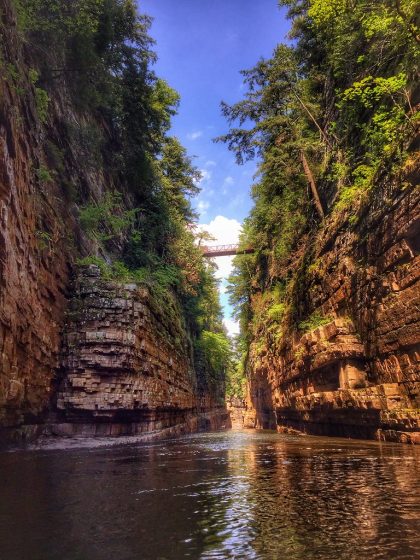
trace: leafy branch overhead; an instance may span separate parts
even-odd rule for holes
[[[255,338],[262,344],[262,337],[267,337],[268,345],[280,344],[289,325],[307,325],[310,318],[300,315],[301,302],[296,299],[305,269],[296,272],[298,260],[318,231],[332,223],[354,225],[373,191],[384,185],[384,177],[397,177],[411,161],[413,141],[418,131],[418,79],[420,54],[418,20],[418,1],[408,0],[279,0],[280,6],[286,7],[291,20],[290,43],[277,45],[270,59],[262,59],[252,68],[242,72],[246,89],[244,98],[231,106],[222,102],[222,112],[230,126],[229,132],[215,140],[226,143],[240,164],[252,158],[258,158],[258,171],[252,190],[254,206],[244,226],[241,244],[257,248],[254,255],[237,256],[229,290],[231,299],[241,324],[242,337],[250,343]],[[271,330],[272,320],[271,308],[283,310],[278,326]],[[309,256],[305,265],[311,267]]]

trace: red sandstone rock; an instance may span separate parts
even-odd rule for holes
[[[420,339],[420,289],[419,284],[420,190],[408,189],[402,193],[395,184],[392,209],[380,206],[381,191],[377,188],[376,197],[353,235],[344,229],[337,234],[326,225],[317,243],[320,266],[308,279],[307,291],[311,309],[335,317],[331,323],[301,336],[297,332],[287,333],[291,342],[279,352],[269,348],[264,355],[255,356],[251,348],[249,370],[250,382],[246,422],[248,426],[293,428],[310,433],[377,438],[414,443],[419,441],[420,370],[419,361]],[[364,237],[367,241],[364,247],[359,240]],[[362,263],[357,265],[355,254]]]

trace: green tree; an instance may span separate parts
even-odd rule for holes
[[[239,163],[257,157],[259,165],[252,191],[254,206],[245,225],[242,244],[255,247],[254,255],[236,257],[229,292],[241,326],[242,342],[265,351],[276,344],[282,344],[284,332],[314,322],[308,304],[306,269],[310,270],[313,246],[319,229],[332,224],[352,226],[374,190],[385,183],[384,176],[396,177],[409,162],[418,120],[416,101],[420,37],[417,25],[417,3],[412,0],[280,0],[279,5],[287,7],[292,24],[290,35],[291,43],[278,45],[269,59],[259,61],[254,68],[243,72],[246,93],[242,100],[232,105],[222,104],[222,111],[230,126],[228,133],[216,140],[226,142]]]
[[[162,151],[162,156],[160,160],[160,168],[162,172],[166,193],[170,206],[175,208],[177,213],[186,221],[191,222],[196,219],[196,215],[192,210],[190,202],[190,198],[196,195],[199,191],[198,182],[201,176],[199,170],[192,165],[192,161],[186,151],[177,138],[171,137],[165,141]]]

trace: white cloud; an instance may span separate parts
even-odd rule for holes
[[[241,223],[235,219],[230,219],[221,215],[217,215],[209,224],[200,224],[200,229],[207,231],[213,235],[217,239],[211,243],[214,244],[233,244],[238,242],[241,229]]]
[[[207,201],[202,200],[198,202],[197,207],[197,208],[201,214],[205,214],[207,209],[208,209],[210,205],[211,204]]]
[[[229,186],[234,184],[234,178],[230,176],[227,176],[224,180],[224,185],[229,185]]]
[[[209,161],[206,161],[205,166],[208,167],[212,167],[217,165],[215,161],[211,160],[207,160]]]
[[[229,277],[233,269],[233,257],[229,256],[223,256],[221,257],[216,257],[217,270],[216,270],[215,274],[218,279],[223,279]]]
[[[203,134],[203,132],[201,131],[194,131],[192,132],[187,134],[187,138],[190,140],[195,140],[202,136]]]
[[[231,336],[239,334],[239,323],[231,319],[229,319],[225,318],[223,322],[227,330],[229,335]]]

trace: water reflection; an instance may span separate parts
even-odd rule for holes
[[[410,446],[266,434],[229,432],[188,437],[176,441],[129,447],[74,450],[19,451],[0,454],[0,558],[11,560],[72,560],[223,559],[237,558],[270,560],[340,559],[413,559],[418,557],[418,449]]]

